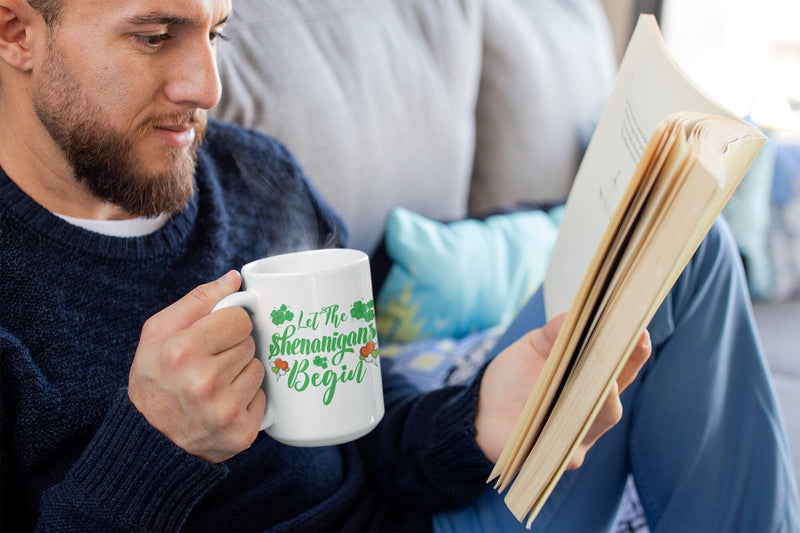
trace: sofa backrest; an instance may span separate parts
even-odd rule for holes
[[[280,139],[295,155],[315,185],[349,224],[353,246],[371,252],[381,237],[385,215],[393,206],[402,206],[432,218],[453,219],[518,200],[546,201],[564,198],[577,167],[582,137],[602,108],[613,74],[613,51],[605,14],[594,0],[237,0],[227,40],[218,47],[223,96],[212,116],[259,130]]]

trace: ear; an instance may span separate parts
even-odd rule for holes
[[[33,64],[31,51],[33,37],[36,33],[31,31],[32,25],[37,19],[42,26],[44,22],[41,18],[25,0],[0,0],[0,57],[10,66],[20,70],[30,70]]]

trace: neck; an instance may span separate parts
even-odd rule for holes
[[[27,94],[27,89],[5,91],[0,101],[0,144],[0,166],[17,186],[40,205],[51,212],[79,218],[105,220],[132,218],[119,208],[95,197],[75,177],[72,169],[62,152],[39,120],[30,103],[30,98],[13,98],[14,94]]]

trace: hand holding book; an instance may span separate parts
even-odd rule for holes
[[[530,332],[499,354],[488,366],[482,379],[477,412],[475,417],[476,441],[490,461],[496,462],[522,411],[532,389],[544,366],[566,316],[562,314],[550,320],[544,327]],[[622,408],[618,395],[632,383],[651,353],[649,334],[644,330],[635,348],[580,446],[571,458],[567,469],[574,469],[581,466],[585,454],[598,438],[615,425],[619,420]]]

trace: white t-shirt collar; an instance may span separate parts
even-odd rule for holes
[[[153,233],[165,225],[169,219],[169,215],[163,214],[150,218],[144,217],[122,220],[100,220],[77,218],[55,213],[54,214],[69,223],[87,230],[109,236],[118,237],[140,237]]]

